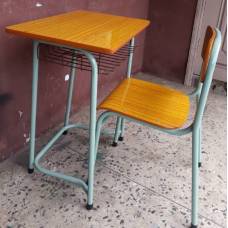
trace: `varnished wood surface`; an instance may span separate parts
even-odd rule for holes
[[[6,32],[18,35],[40,40],[73,47],[81,48],[87,50],[95,51],[108,54],[112,54],[125,44],[149,25],[150,22],[146,20],[136,19],[111,15],[80,10],[77,11],[50,17],[28,22],[7,27]]]
[[[98,107],[97,109],[103,109],[111,111],[136,119],[162,128],[171,129],[176,129],[181,127],[185,122],[187,118],[190,104],[189,99],[185,94],[177,90],[175,90],[162,86],[136,79],[131,78],[129,79],[124,79],[107,97]]]
[[[202,71],[201,81],[203,84],[205,76],[207,69],[208,64],[209,64],[211,53],[215,38],[216,38],[216,32],[214,28],[210,26],[208,26],[206,31],[204,41],[202,50],[201,55],[204,61],[204,63]]]

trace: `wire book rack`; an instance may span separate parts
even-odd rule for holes
[[[72,49],[53,45],[45,44],[40,43],[38,47],[38,58],[39,60],[53,63],[58,64],[63,66],[72,67],[79,69],[82,71],[91,71],[91,67],[89,61],[85,55],[79,51],[76,51]],[[98,74],[107,75],[113,73],[115,69],[119,67],[121,63],[125,61],[131,53],[133,53],[137,46],[125,45],[122,47],[112,55],[95,52],[91,52],[96,60],[98,68]],[[76,64],[72,64],[75,62],[76,60]]]

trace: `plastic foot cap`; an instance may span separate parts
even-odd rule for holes
[[[125,140],[124,139],[124,137],[120,136],[118,140],[121,141]]]
[[[29,175],[30,174],[34,173],[34,168],[30,169],[29,167],[28,170]]]
[[[197,225],[195,225],[191,224],[191,228],[197,228]]]
[[[68,131],[67,130],[63,132],[62,135],[67,135]]]
[[[86,208],[88,209],[86,210],[92,210],[93,208],[93,204],[91,205],[87,204]]]
[[[198,165],[198,167],[201,167],[201,162],[199,162]]]
[[[115,147],[117,147],[117,142],[113,142],[112,146]]]

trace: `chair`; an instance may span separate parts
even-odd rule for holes
[[[133,78],[126,78],[117,86],[97,108],[99,110],[109,110],[101,114],[97,122],[95,153],[97,153],[99,139],[102,127],[105,124],[109,117],[114,115],[118,117],[114,142],[117,143],[118,136],[120,132],[120,123],[125,119],[136,122],[173,135],[184,135],[192,132],[192,211],[191,228],[197,228],[198,204],[198,169],[201,165],[201,121],[205,106],[217,59],[221,42],[221,34],[218,29],[208,26],[206,32],[202,52],[201,54],[203,61],[200,79],[197,89],[192,93],[187,95],[179,91]],[[184,129],[180,129],[186,121],[188,115],[190,103],[189,98],[195,97],[196,95],[198,104],[194,119],[191,125]]]

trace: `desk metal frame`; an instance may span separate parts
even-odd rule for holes
[[[90,210],[93,208],[93,182],[95,159],[95,142],[96,120],[97,93],[98,73],[98,68],[97,63],[94,57],[90,51],[72,47],[57,44],[38,40],[34,40],[33,47],[33,68],[32,91],[31,116],[30,145],[29,164],[29,173],[34,173],[34,167],[40,172],[45,174],[51,176],[68,181],[72,182],[81,186],[86,193],[88,198],[87,201],[87,209]],[[90,107],[90,122],[89,126],[78,124],[69,124],[69,119],[73,88],[75,71],[75,64],[77,64],[77,60],[74,56],[72,60],[72,65],[70,73],[70,78],[66,111],[64,126],[45,146],[35,157],[35,142],[36,120],[37,103],[38,83],[38,75],[39,61],[37,57],[38,55],[38,46],[40,43],[54,45],[59,45],[57,46],[73,49],[75,52],[80,51],[86,56],[90,63],[92,71],[91,74],[91,84]],[[88,186],[84,181],[80,179],[56,172],[43,168],[39,164],[39,160],[55,142],[60,136],[70,128],[78,128],[86,130],[89,130],[89,157],[88,180]],[[122,119],[122,125],[121,130],[111,131],[103,131],[100,133],[110,135],[115,135],[114,142],[120,133],[123,138],[124,132],[124,119]],[[133,53],[130,53],[128,61],[127,73],[127,77],[130,77],[132,64]],[[134,39],[133,37],[129,45],[134,46]],[[120,120],[118,117],[118,126],[120,126]]]

